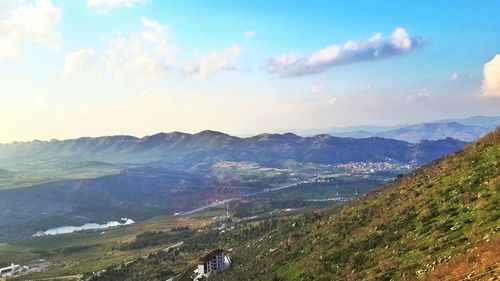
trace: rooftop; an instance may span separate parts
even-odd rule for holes
[[[217,255],[222,253],[226,253],[228,252],[222,249],[216,249],[206,254],[202,257],[198,259],[198,263],[204,263],[209,261],[215,257]]]

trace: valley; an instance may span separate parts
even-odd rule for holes
[[[351,206],[357,206],[366,199],[385,192],[390,186],[413,177],[422,170],[421,166],[439,156],[436,152],[453,153],[462,149],[467,144],[453,140],[427,141],[414,145],[398,141],[401,146],[391,146],[378,152],[380,143],[395,141],[376,139],[333,139],[341,143],[353,141],[363,143],[371,152],[361,154],[344,146],[331,146],[341,158],[324,159],[321,153],[325,146],[315,146],[318,151],[308,149],[310,156],[303,155],[298,158],[271,158],[258,156],[257,148],[252,145],[247,152],[253,155],[252,162],[246,155],[243,160],[233,155],[221,155],[216,145],[209,149],[198,145],[167,153],[168,159],[160,162],[155,155],[149,161],[141,163],[121,163],[118,157],[104,167],[121,167],[113,173],[87,178],[57,180],[26,186],[16,186],[0,191],[0,203],[5,207],[0,210],[1,227],[0,265],[19,264],[27,266],[31,269],[18,277],[19,281],[64,276],[77,276],[84,280],[115,280],[119,275],[134,280],[161,280],[174,277],[178,280],[192,280],[192,261],[210,249],[222,247],[230,250],[236,264],[230,274],[244,279],[257,277],[245,273],[246,262],[258,262],[247,255],[262,256],[258,249],[263,247],[267,258],[280,254],[269,266],[279,266],[284,244],[290,252],[282,258],[298,257],[293,241],[274,245],[278,238],[291,241],[312,235],[302,227],[317,227],[318,222]],[[266,135],[265,142],[286,139],[274,145],[277,153],[284,148],[291,151],[305,139],[284,135],[272,136]],[[96,229],[76,227],[70,229],[79,231],[54,235],[32,235],[72,226],[95,225]],[[260,274],[267,279],[266,272],[273,272],[273,278],[284,278],[279,269],[270,271],[261,265],[255,265],[263,270]],[[136,223],[114,223],[111,228],[103,228],[109,222],[118,221],[122,218],[128,218]],[[58,153],[52,156],[54,162],[67,160],[69,156]],[[85,162],[86,166],[96,165],[95,172],[103,166],[103,162]],[[302,276],[294,272],[291,267],[285,267],[286,276]],[[26,156],[37,158],[30,148],[24,147]],[[124,147],[115,153],[132,153],[130,148]],[[219,141],[228,137],[217,133],[212,136]],[[155,146],[154,152],[167,146],[163,141],[160,146]],[[66,176],[73,177],[71,164]],[[402,153],[409,153],[410,157],[402,159]],[[311,162],[301,162],[296,159],[309,159]],[[248,250],[249,245],[256,245],[256,249]],[[371,199],[373,204],[383,199]],[[183,158],[171,159],[177,154]],[[263,149],[269,151],[269,143]],[[12,173],[4,173],[6,179]],[[65,169],[57,172],[64,175]],[[347,251],[342,256],[351,255]],[[429,166],[439,165],[433,162]],[[296,150],[296,155],[303,153]]]
[[[341,196],[345,200],[373,189],[397,176],[448,153],[462,149],[466,143],[452,139],[425,141],[415,144],[388,139],[374,138],[361,139],[339,138],[323,135],[305,138],[292,134],[264,134],[247,138],[240,138],[213,131],[203,131],[197,134],[173,133],[162,133],[140,139],[128,136],[116,136],[44,142],[40,141],[0,145],[0,188],[0,242],[27,239],[37,232],[68,225],[100,224],[126,217],[138,222],[162,215],[189,212],[224,200],[239,198],[252,201],[266,202],[268,206],[264,211],[280,208],[308,208],[324,202],[316,200]],[[274,195],[282,189],[284,196]]]
[[[179,137],[178,133],[160,135],[139,140],[121,137],[106,138],[105,147],[101,144],[103,138],[55,142],[57,149],[50,153],[52,143],[35,143],[15,144],[15,154],[8,154],[12,147],[2,146],[3,163],[18,161],[17,171],[3,173],[3,189],[0,193],[0,241],[6,242],[0,248],[0,265],[12,263],[27,265],[32,269],[19,279],[82,275],[84,279],[105,277],[104,269],[142,266],[161,257],[166,271],[151,267],[152,274],[163,277],[181,274],[192,259],[220,243],[216,237],[222,233],[229,233],[225,240],[233,248],[257,235],[265,232],[279,221],[326,207],[339,206],[376,190],[393,180],[444,154],[462,149],[466,143],[454,140],[426,141],[416,145],[387,139],[346,139],[323,136],[304,138],[289,134],[281,135],[263,135],[246,139],[240,139],[213,132],[203,132],[190,136],[182,134],[182,144],[171,140]],[[126,217],[137,223],[106,229],[92,229],[57,235],[32,235],[65,226],[97,225],[119,220]],[[43,175],[38,182],[9,185],[13,173]],[[192,145],[186,145],[186,138],[198,139],[202,135],[202,141],[191,140]],[[220,142],[235,148],[219,149]],[[12,164],[4,165],[7,172],[14,170]],[[83,169],[94,176],[81,177]],[[128,159],[135,159],[134,163],[121,161],[129,154]],[[74,148],[83,141],[86,145],[79,149]],[[67,155],[61,146],[71,147]],[[110,145],[120,149],[107,152]],[[23,158],[29,164],[23,165],[19,160]],[[100,154],[87,154],[100,149]],[[137,149],[135,145],[143,146],[147,149]],[[337,156],[325,156],[326,151]],[[359,145],[366,149],[361,153]],[[76,162],[79,156],[84,162]],[[227,152],[237,151],[236,155]]]
[[[27,238],[38,232],[67,225],[82,225],[88,223],[103,223],[126,217],[141,221],[159,215],[186,215],[204,210],[209,207],[236,200],[257,201],[265,201],[271,205],[261,211],[268,211],[274,207],[289,208],[305,207],[315,205],[307,200],[337,197],[346,200],[375,188],[387,181],[410,170],[410,165],[395,165],[378,170],[371,168],[366,170],[360,169],[358,164],[346,165],[296,165],[283,169],[261,167],[255,164],[249,170],[246,163],[239,163],[238,169],[227,169],[228,162],[224,164],[224,169],[216,165],[208,175],[189,173],[182,173],[156,168],[142,167],[138,169],[129,169],[119,174],[91,179],[68,180],[42,184],[30,187],[5,190],[0,193],[0,202],[4,208],[0,212],[1,224],[11,232],[0,232],[5,241]]]
[[[495,250],[499,248],[500,212],[499,207],[500,175],[500,131],[496,130],[467,148],[463,152],[450,155],[395,180],[382,188],[339,205],[333,205],[326,208],[264,219],[246,224],[237,223],[228,228],[226,224],[216,224],[184,242],[180,253],[194,261],[198,248],[212,249],[220,246],[229,249],[233,263],[230,269],[209,278],[213,280],[391,280],[494,280],[499,277],[499,257]],[[161,273],[153,265],[163,263],[160,268],[168,267],[164,254],[156,254],[116,268],[111,268],[90,280],[114,280],[119,277],[128,280],[141,279],[139,272],[147,272],[149,280],[160,280]],[[177,280],[190,280],[195,265],[192,261],[184,270],[169,273]]]

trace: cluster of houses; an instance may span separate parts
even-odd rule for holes
[[[216,249],[201,257],[198,261],[198,266],[194,272],[197,276],[192,280],[197,281],[212,274],[214,274],[229,268],[231,264],[231,260],[228,254],[228,252],[222,249]]]
[[[9,278],[20,274],[24,272],[29,270],[29,267],[25,266],[17,265],[13,263],[10,266],[2,268],[0,268],[0,280]]]

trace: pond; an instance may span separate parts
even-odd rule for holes
[[[37,232],[34,236],[54,235],[72,233],[77,231],[94,230],[106,229],[111,228],[134,224],[135,222],[134,220],[127,218],[122,218],[118,221],[110,221],[104,224],[90,223],[85,224],[81,226],[63,226],[55,228],[50,229],[46,231]]]

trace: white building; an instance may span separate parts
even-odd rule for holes
[[[202,257],[198,261],[198,266],[194,273],[198,273],[194,280],[198,280],[203,277],[207,276],[211,274],[216,273],[228,268],[231,264],[231,261],[227,251],[220,249],[216,249]]]
[[[0,268],[0,278],[3,277],[10,277],[18,274],[29,269],[28,267],[14,264],[13,262],[10,266],[2,268]]]
[[[40,237],[48,235],[43,231],[39,231],[37,232],[34,234],[33,233],[33,237]]]

